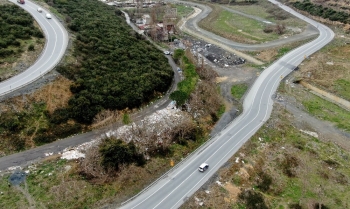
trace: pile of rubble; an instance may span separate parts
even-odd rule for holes
[[[152,144],[157,144],[162,143],[164,139],[164,135],[171,129],[190,117],[189,115],[175,108],[167,108],[158,111],[140,121],[141,122],[134,123],[120,127],[115,130],[111,130],[104,133],[100,137],[93,141],[85,143],[73,148],[67,148],[61,153],[61,158],[70,160],[72,159],[85,158],[85,151],[89,148],[93,146],[98,146],[102,138],[106,137],[111,137],[113,136],[126,142],[134,141],[139,147],[147,150],[147,146],[152,146]]]
[[[230,53],[214,45],[207,43],[203,41],[194,41],[190,39],[186,38],[185,42],[190,42],[192,46],[191,47],[191,51],[194,56],[200,59],[202,55],[203,56],[211,62],[218,66],[219,67],[228,67],[230,66],[243,64],[247,61],[246,60],[240,57],[239,57],[235,54]]]

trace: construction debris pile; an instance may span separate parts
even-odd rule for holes
[[[219,47],[215,45],[210,44],[203,41],[194,41],[190,39],[187,38],[186,40],[191,43],[191,51],[193,55],[199,59],[203,56],[211,62],[218,66],[219,67],[228,67],[230,66],[244,64],[246,60],[234,54],[227,52]]]
[[[85,158],[85,151],[94,146],[98,146],[102,138],[107,137],[114,137],[122,140],[126,142],[133,141],[139,148],[141,152],[145,153],[149,150],[159,146],[163,146],[172,142],[171,131],[177,126],[187,121],[191,120],[190,116],[185,112],[183,112],[175,108],[172,102],[168,108],[160,110],[145,118],[139,122],[134,123],[120,127],[115,130],[111,130],[103,134],[98,138],[93,141],[82,144],[74,148],[68,148],[63,151],[61,158],[70,160],[72,159]]]

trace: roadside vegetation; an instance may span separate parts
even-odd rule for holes
[[[44,45],[44,37],[31,15],[16,5],[10,4],[0,4],[0,81],[6,80],[20,72],[34,62]]]
[[[303,0],[305,1],[297,1],[292,4],[297,9],[305,11],[312,15],[317,16],[319,16],[332,21],[337,21],[347,24],[345,23],[350,23],[350,14],[343,11],[338,11],[328,7],[324,7],[323,5],[313,3],[308,0]]]
[[[197,208],[199,203],[203,202],[204,206],[208,208],[246,208],[251,209],[262,208],[316,208],[320,205],[324,208],[347,208],[350,203],[348,198],[350,183],[350,166],[348,161],[349,153],[331,142],[325,142],[301,132],[292,125],[293,116],[280,105],[275,105],[271,118],[260,129],[228,162],[229,166],[220,169],[217,176],[212,182],[218,181],[222,184],[215,183],[198,190],[182,208]]]
[[[96,208],[104,206],[115,207],[140,191],[169,169],[184,158],[206,140],[210,129],[220,116],[223,107],[215,82],[216,74],[209,68],[196,67],[193,63],[194,59],[188,51],[177,51],[179,65],[186,71],[185,65],[192,65],[190,73],[183,73],[185,77],[197,77],[195,86],[191,86],[189,96],[181,110],[170,110],[181,112],[185,119],[171,129],[166,129],[162,123],[153,135],[149,133],[150,127],[140,127],[137,122],[131,125],[133,130],[127,134],[128,138],[132,136],[145,141],[145,145],[136,140],[128,144],[124,138],[106,137],[98,144],[86,150],[86,159],[68,161],[59,159],[59,156],[52,156],[45,161],[35,166],[31,166],[26,181],[19,186],[26,192],[25,196],[17,186],[8,187],[8,174],[3,175],[0,184],[0,190],[4,192],[1,196],[0,207],[20,207],[24,208],[28,207],[28,198],[31,198],[35,208]],[[157,140],[161,136],[162,144]],[[161,135],[157,134],[162,129]]]
[[[247,84],[236,84],[238,85],[233,85],[231,88],[231,93],[234,99],[238,100],[239,101],[245,93],[246,92],[248,88]]]
[[[69,86],[50,85],[46,89],[46,97],[41,95],[17,97],[3,103],[4,107],[1,112],[0,135],[2,139],[0,154],[4,155],[47,143],[84,131],[89,130],[92,123],[98,123],[100,113],[110,112],[112,114],[117,110],[137,108],[157,98],[169,89],[173,76],[173,72],[162,52],[157,49],[140,35],[136,33],[126,24],[121,12],[100,2],[90,1],[53,1],[47,2],[64,15],[69,28],[76,38],[73,42],[74,49],[69,61],[58,66],[57,70],[69,80],[63,78],[59,80]],[[20,18],[14,16],[14,20],[24,24],[30,24],[32,20],[28,14],[22,17],[20,12]],[[24,28],[18,32],[19,37],[24,32],[23,37],[30,38],[28,29]],[[15,12],[20,11],[16,6],[6,6]],[[11,40],[19,44],[19,41],[6,38],[4,41]],[[58,101],[56,106],[52,101]]]

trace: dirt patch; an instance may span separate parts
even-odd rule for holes
[[[225,198],[225,201],[229,202],[233,201],[236,202],[239,194],[241,193],[240,188],[236,186],[231,183],[226,183],[223,187],[227,190],[229,194],[229,198]]]
[[[267,49],[269,50],[264,50],[258,53],[256,57],[257,58],[260,60],[264,61],[265,62],[270,62],[274,60],[278,53],[276,49]]]

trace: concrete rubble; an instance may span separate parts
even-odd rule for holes
[[[92,146],[97,146],[100,142],[102,138],[107,137],[115,137],[122,140],[126,142],[134,141],[137,146],[142,147],[141,144],[162,143],[162,136],[166,131],[171,129],[180,123],[189,116],[185,113],[176,108],[174,102],[171,102],[167,108],[160,110],[145,118],[139,122],[135,123],[135,122],[130,125],[125,125],[114,130],[110,130],[101,135],[100,137],[90,142],[84,143],[76,147],[72,148],[66,148],[62,153],[61,158],[64,159],[70,160],[74,159],[85,158],[85,151]],[[153,142],[145,141],[148,137],[146,136],[156,136],[156,138]],[[143,148],[147,150],[147,147],[143,147]]]

